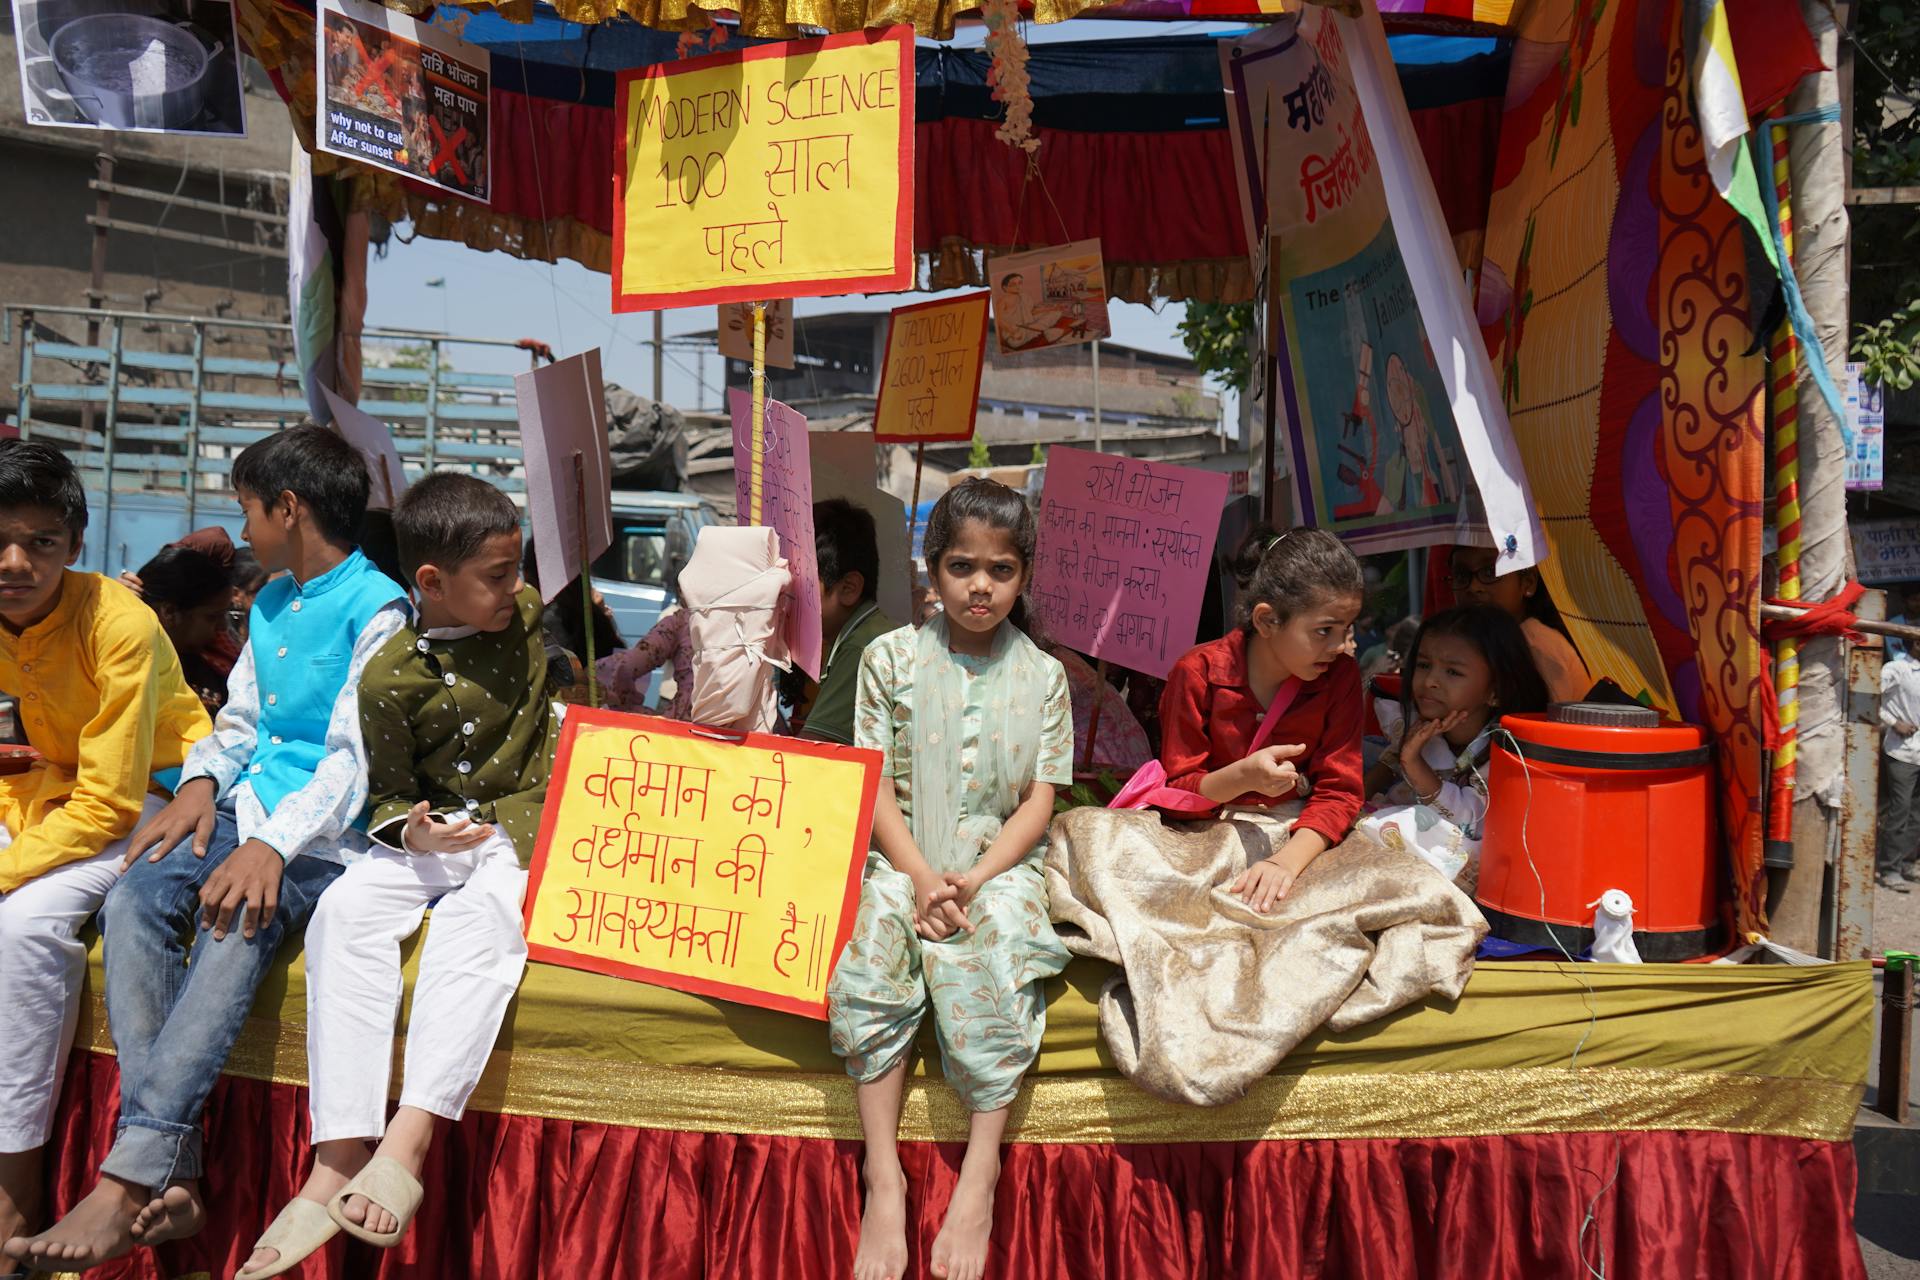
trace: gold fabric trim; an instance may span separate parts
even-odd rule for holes
[[[1356,1073],[1316,1070],[1270,1075],[1237,1104],[1195,1109],[1155,1099],[1115,1075],[1031,1076],[1012,1109],[1008,1140],[1031,1143],[1148,1143],[1375,1138],[1466,1137],[1601,1131],[1704,1130],[1834,1141],[1848,1141],[1865,1084],[1671,1069],[1557,1067]],[[847,1140],[860,1139],[853,1084],[843,1073],[681,1067],[519,1053],[496,1053],[469,1105],[473,1110],[653,1129]],[[305,1087],[304,1027],[251,1019],[226,1068],[229,1075]],[[956,1095],[938,1079],[915,1075],[906,1092],[899,1136],[908,1140],[964,1141],[969,1120]],[[112,1052],[98,1000],[90,1001],[79,1042],[97,1052]],[[395,1096],[404,1041],[396,1042]]]
[[[1459,1001],[1432,999],[1347,1032],[1317,1031],[1284,1060],[1287,1073],[1384,1074],[1565,1068],[1577,1043],[1581,1067],[1653,1069],[1864,1085],[1873,1032],[1873,970],[1867,963],[1822,966],[1572,965],[1561,963],[1491,963],[1478,966]],[[559,1062],[832,1075],[842,1070],[819,1021],[534,962],[510,1010],[497,1049]],[[1116,1074],[1099,1031],[1101,991],[1114,972],[1101,963],[1078,959],[1046,985],[1047,1027],[1034,1073],[1038,1077]],[[270,1055],[250,1072],[268,1079],[304,1072],[305,979],[299,950],[290,947],[262,982],[239,1054]],[[401,945],[406,987],[412,989],[424,930]],[[94,1021],[79,1043],[107,1044],[97,1001],[87,1004]],[[104,990],[97,942],[90,958],[90,991]],[[930,1028],[922,1028],[922,1072],[936,1059]]]

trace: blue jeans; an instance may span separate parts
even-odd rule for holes
[[[257,990],[284,936],[303,927],[323,891],[345,867],[303,855],[287,862],[274,918],[249,940],[239,930],[239,918],[222,941],[198,927],[199,892],[210,876],[241,844],[232,808],[221,806],[205,859],[194,857],[190,836],[156,863],[138,860],[113,887],[98,918],[105,941],[105,991],[109,1020],[119,1058],[121,1100],[116,1139],[101,1172],[151,1189],[203,1174],[200,1115],[250,1011]]]

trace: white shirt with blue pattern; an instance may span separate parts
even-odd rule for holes
[[[331,711],[324,745],[326,752],[309,783],[286,797],[270,815],[255,796],[245,774],[258,740],[259,696],[251,644],[245,645],[228,678],[228,700],[216,718],[213,732],[192,747],[182,775],[182,783],[201,777],[214,779],[220,797],[233,802],[240,840],[261,840],[288,860],[302,855],[336,863],[351,863],[367,852],[368,840],[353,824],[360,816],[368,797],[367,761],[362,737],[358,693],[362,671],[373,654],[406,623],[409,615],[405,600],[397,600],[378,611],[356,639],[345,681]]]

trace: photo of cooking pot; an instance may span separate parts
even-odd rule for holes
[[[107,8],[45,0],[41,4],[17,4],[17,11],[35,10],[22,25],[22,87],[30,123],[122,130],[238,134],[245,132],[230,4],[191,0],[171,12],[164,3],[123,0]]]

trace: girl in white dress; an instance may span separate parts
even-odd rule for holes
[[[1377,700],[1376,715],[1393,746],[1367,774],[1367,794],[1377,801],[1355,826],[1385,845],[1415,853],[1470,892],[1477,877],[1479,846],[1488,801],[1483,772],[1499,715],[1545,710],[1549,694],[1519,624],[1496,606],[1468,606],[1439,613],[1422,624],[1404,668],[1400,701]]]

